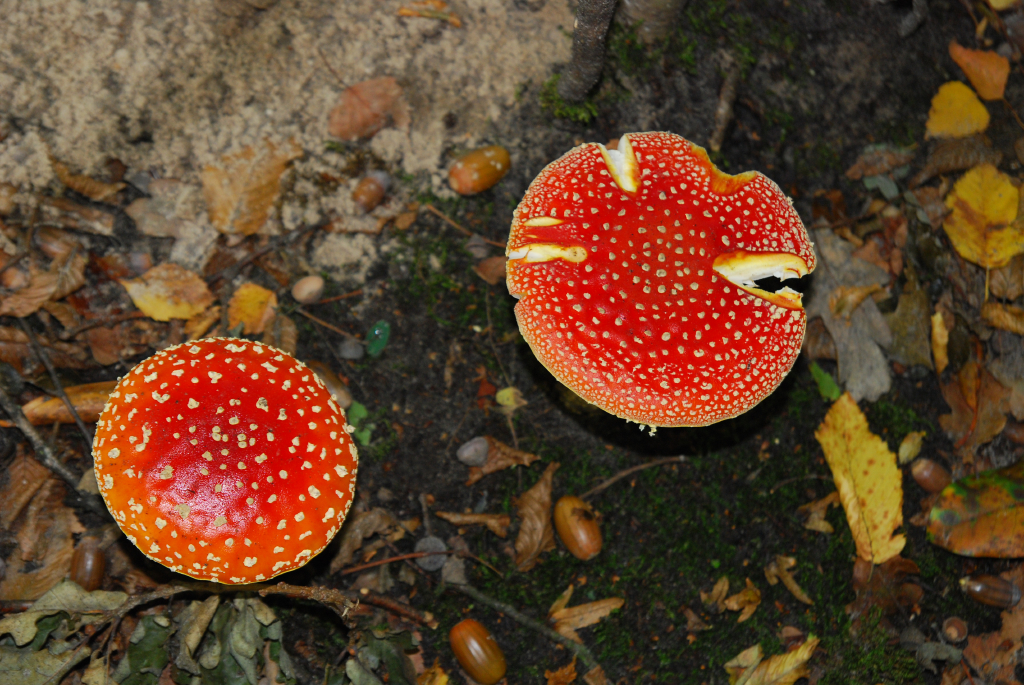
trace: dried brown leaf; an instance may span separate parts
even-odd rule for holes
[[[943,397],[952,410],[950,414],[941,415],[937,421],[950,438],[955,441],[955,445],[965,459],[972,460],[974,449],[996,437],[1005,428],[1010,390],[1002,385],[990,372],[973,361],[968,361],[952,381],[941,386]]]
[[[51,163],[55,174],[60,182],[70,189],[98,202],[104,202],[114,196],[121,190],[126,187],[126,183],[107,183],[96,180],[86,175],[71,173],[67,165],[52,158]]]
[[[990,270],[989,275],[989,288],[993,296],[1008,300],[1015,300],[1024,295],[1024,255],[1017,255],[1005,266]]]
[[[847,179],[858,180],[866,176],[873,176],[889,172],[893,169],[910,163],[914,156],[914,152],[894,147],[887,146],[864,151],[846,172]]]
[[[708,608],[714,607],[719,614],[726,609],[724,601],[728,593],[730,583],[727,576],[722,576],[716,583],[711,592],[707,593],[700,591],[701,602]]]
[[[37,311],[43,303],[49,300],[57,290],[58,282],[58,277],[56,273],[49,271],[37,271],[32,274],[29,284],[25,287],[3,298],[0,302],[0,316],[8,316],[25,317]]]
[[[915,188],[936,176],[967,169],[986,163],[998,166],[1002,159],[1002,153],[993,149],[988,138],[983,133],[962,138],[941,139],[933,148],[922,170],[911,179],[908,187]],[[915,191],[915,196],[921,191]],[[922,196],[918,196],[919,203]],[[938,225],[937,221],[932,225]]]
[[[557,462],[551,462],[536,484],[513,501],[521,521],[520,528],[515,544],[516,554],[515,561],[518,571],[527,572],[537,564],[540,554],[555,548],[554,533],[551,518],[551,492],[554,473],[561,465]]]
[[[110,327],[98,327],[87,330],[84,335],[96,362],[104,366],[115,364],[125,357],[124,349],[129,344],[125,324],[118,324]]]
[[[611,612],[621,608],[625,601],[621,598],[608,598],[572,607],[564,608],[549,615],[549,619],[556,631],[566,636],[575,635],[575,630],[593,625],[608,616]],[[577,635],[573,640],[580,641]]]
[[[796,564],[796,559],[793,557],[788,557],[781,555],[777,555],[764,569],[766,578],[771,586],[780,581],[791,593],[798,601],[810,605],[814,603],[800,587],[792,575],[791,570]]]
[[[739,592],[724,599],[723,604],[725,608],[731,611],[739,611],[740,615],[737,622],[742,623],[749,619],[761,602],[761,593],[748,577],[745,588]]]
[[[863,302],[867,298],[874,293],[883,290],[878,283],[865,286],[841,286],[832,292],[829,297],[829,307],[834,316],[849,319],[852,314]]]
[[[401,87],[393,77],[382,77],[361,82],[348,88],[340,94],[338,101],[329,114],[328,132],[334,137],[352,141],[373,136],[390,122],[395,126],[401,128],[408,126],[410,120],[408,106],[404,99]]]
[[[291,140],[280,148],[269,141],[264,141],[264,147],[248,146],[239,152],[223,156],[219,165],[207,165],[200,173],[210,221],[218,231],[228,234],[250,235],[257,232],[267,220],[280,192],[280,180],[290,163],[302,155],[302,149]]]
[[[185,334],[188,340],[194,340],[202,338],[221,318],[221,310],[220,306],[215,306],[206,309],[194,315],[185,322]]]
[[[879,607],[884,617],[896,611],[898,606],[907,604],[907,596],[901,592],[907,575],[915,575],[921,572],[914,562],[901,556],[896,556],[877,566],[859,557],[854,564],[852,585],[856,596],[854,602],[846,606],[846,611],[855,622],[863,616],[869,615],[872,607]]]
[[[125,288],[136,307],[149,317],[159,321],[167,321],[171,319],[189,319],[210,306],[216,300],[205,282],[196,274],[172,263],[167,263],[154,267],[138,278],[119,281]]]
[[[536,455],[515,449],[487,435],[488,449],[487,460],[482,467],[471,467],[466,485],[472,485],[487,475],[517,465],[527,466],[541,458]]]
[[[112,236],[114,231],[114,218],[111,213],[91,207],[80,205],[64,198],[41,197],[39,207],[40,219],[51,223],[55,223],[65,227],[107,236]]]
[[[0,492],[0,528],[7,530],[39,489],[50,476],[50,471],[35,459],[30,457],[19,448],[18,452],[14,459],[7,467],[8,478]]]
[[[1024,335],[1024,309],[1011,305],[1006,305],[990,301],[983,305],[981,312],[982,319],[991,326],[1019,335]]]
[[[503,256],[493,256],[485,259],[477,263],[473,268],[474,272],[487,283],[491,285],[495,285],[505,279],[506,275],[506,258]]]
[[[83,422],[90,423],[96,422],[107,400],[117,383],[117,380],[65,387],[65,392],[80,416]],[[22,409],[29,421],[35,425],[51,425],[55,423],[71,424],[75,422],[62,398],[41,396],[24,405]]]
[[[450,522],[455,525],[484,525],[492,532],[499,537],[503,538],[507,536],[508,530],[511,520],[509,516],[505,514],[472,513],[466,514],[454,512],[435,512],[436,516]]]
[[[554,613],[563,609],[567,606],[572,596],[574,589],[574,585],[570,584],[565,591],[558,596],[549,609],[548,614],[549,618]]]
[[[13,366],[23,375],[31,375],[41,366],[33,351],[26,334],[17,328],[0,325],[0,361],[7,362]],[[81,344],[58,341],[52,343],[43,336],[37,336],[40,344],[45,348],[53,363],[58,368],[86,368],[90,366],[88,353]]]
[[[829,506],[839,506],[840,500],[838,491],[834,491],[826,497],[813,501],[798,508],[798,513],[809,516],[804,524],[805,528],[828,534],[834,533],[834,528],[825,519]]]
[[[298,328],[292,319],[281,314],[277,314],[265,329],[262,341],[267,344],[293,355],[297,353],[298,337]]]
[[[575,669],[576,661],[576,656],[574,656],[571,663],[555,671],[545,670],[545,678],[547,678],[547,685],[568,685],[576,680],[577,674]]]
[[[339,535],[341,542],[339,549],[330,565],[330,573],[335,573],[345,566],[351,563],[355,553],[362,545],[365,539],[375,534],[386,532],[400,523],[387,509],[375,508],[369,511],[359,512],[349,515],[343,525]]]
[[[686,630],[689,632],[697,632],[707,630],[712,627],[702,620],[697,613],[693,611],[690,607],[686,606],[683,609],[683,613],[687,620]]]

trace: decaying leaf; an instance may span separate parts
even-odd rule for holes
[[[879,564],[899,554],[906,542],[905,536],[893,534],[902,523],[902,477],[896,465],[896,456],[888,448],[885,441],[870,432],[866,419],[854,400],[846,393],[835,402],[815,434],[822,447],[832,472],[857,548],[860,558]]]
[[[1017,255],[1007,265],[990,271],[989,278],[989,287],[991,294],[995,297],[1013,301],[1024,295],[1024,255]]]
[[[389,512],[382,508],[375,508],[368,511],[355,512],[349,515],[342,527],[340,532],[341,544],[329,567],[330,573],[335,573],[352,562],[355,553],[362,545],[364,540],[375,534],[383,533],[399,525],[398,520]]]
[[[964,170],[987,163],[998,166],[1003,157],[1002,153],[992,147],[991,142],[983,133],[961,138],[940,139],[932,150],[922,170],[908,182],[909,187],[915,188],[936,176]],[[931,221],[931,213],[927,206],[927,191],[938,190],[933,188],[925,188],[916,190],[914,195],[925,211],[926,217],[933,226],[940,222]],[[942,206],[937,208],[942,213]]]
[[[711,591],[707,593],[700,591],[701,602],[708,608],[713,608],[719,613],[725,611],[725,605],[724,601],[728,593],[730,583],[727,576],[721,576],[718,580]]]
[[[1019,198],[1019,193],[1009,177],[989,163],[970,169],[957,183],[944,202],[951,212],[944,222],[944,228],[957,252],[966,260],[986,268],[996,268],[1006,265],[1016,255],[1024,252],[1024,227],[1016,222]]]
[[[798,601],[811,605],[815,604],[806,594],[798,584],[790,571],[796,564],[796,558],[780,555],[776,555],[774,559],[765,566],[765,575],[770,585],[774,585],[780,581]]]
[[[898,555],[875,567],[870,561],[858,558],[854,564],[852,585],[857,598],[845,608],[847,613],[856,621],[865,616],[869,616],[873,608],[878,607],[884,616],[895,612],[898,606],[911,606],[920,600],[921,590],[919,586],[913,583],[904,582],[907,576],[919,574],[920,570],[914,562]]]
[[[96,180],[86,175],[72,173],[65,164],[56,160],[51,157],[51,164],[54,172],[60,182],[70,189],[98,202],[103,202],[111,198],[127,186],[124,182],[107,183]]]
[[[949,53],[951,57],[961,68],[980,97],[986,100],[999,100],[1003,98],[1010,69],[1009,60],[996,52],[987,50],[975,50],[962,47],[953,39],[949,45]]]
[[[865,286],[841,286],[832,292],[829,297],[829,306],[834,316],[849,319],[853,312],[860,306],[863,301],[874,293],[883,290],[878,283]]]
[[[244,335],[263,333],[266,326],[274,317],[277,304],[277,298],[274,292],[250,282],[242,284],[234,293],[228,305],[228,323],[230,330],[242,323]]]
[[[503,256],[494,256],[482,260],[473,267],[474,272],[481,278],[490,285],[494,285],[505,280],[506,274],[506,258]]]
[[[521,392],[518,388],[513,386],[500,389],[495,396],[495,400],[499,406],[499,411],[506,415],[511,417],[516,410],[528,404]]]
[[[468,513],[446,512],[435,512],[435,515],[455,525],[484,525],[497,536],[502,538],[506,537],[511,520],[509,516],[504,514]]]
[[[1011,391],[1001,384],[988,370],[972,360],[964,364],[954,379],[941,386],[943,397],[951,409],[952,413],[939,416],[939,424],[952,440],[964,459],[972,461],[975,448],[990,441],[1003,431],[1006,423],[1007,402]]]
[[[1006,468],[989,471],[954,482],[943,491],[930,512],[928,530],[929,539],[932,543],[958,554],[975,557],[1013,558],[1024,556],[1024,462]]]
[[[946,326],[942,312],[936,311],[931,318],[931,344],[933,359],[936,371],[940,376],[947,367],[949,363],[948,354],[948,349],[949,331]]]
[[[683,613],[687,620],[686,630],[692,633],[707,630],[711,627],[705,622],[688,606],[683,606]]]
[[[527,466],[541,458],[537,455],[515,449],[487,435],[488,449],[487,460],[482,467],[471,467],[466,485],[471,485],[477,482],[487,475],[517,465]]]
[[[445,21],[455,28],[462,28],[462,23],[458,16],[453,12],[449,10],[448,5],[444,0],[418,0],[400,8],[397,12],[397,16],[427,18]]]
[[[983,305],[981,312],[982,319],[991,326],[1020,335],[1024,335],[1024,309],[1014,306],[991,301]]]
[[[30,457],[19,448],[18,453],[7,467],[8,479],[4,486],[0,491],[0,528],[8,530],[17,517],[43,484],[51,475],[48,469],[35,459]]]
[[[149,317],[159,321],[168,321],[172,319],[188,319],[203,311],[214,302],[215,298],[203,280],[196,274],[172,263],[166,263],[154,267],[138,278],[119,281],[126,290],[136,307]]]
[[[202,338],[221,318],[221,309],[218,305],[206,309],[194,315],[185,322],[185,333],[188,340],[194,340]]]
[[[223,156],[219,165],[208,165],[202,170],[201,177],[210,221],[218,231],[228,234],[250,235],[257,232],[267,220],[280,192],[280,181],[289,164],[303,154],[301,148],[291,140],[281,147],[265,140],[263,147],[246,146],[241,152]]]
[[[951,81],[942,85],[932,100],[926,127],[927,136],[935,138],[962,137],[982,132],[987,129],[990,119],[988,111],[971,88],[959,81]]]
[[[25,317],[37,311],[43,303],[51,299],[57,290],[58,284],[58,277],[56,273],[51,271],[34,271],[31,275],[28,285],[0,299],[0,316],[6,316]]]
[[[834,491],[826,497],[813,501],[798,508],[798,513],[807,515],[808,517],[804,524],[805,528],[828,534],[832,534],[835,531],[831,524],[826,521],[825,517],[830,506],[840,506],[839,492]]]
[[[554,473],[561,465],[557,462],[551,462],[535,485],[513,500],[518,516],[521,521],[519,532],[515,544],[516,554],[515,561],[517,569],[522,572],[529,571],[537,564],[540,554],[555,548],[553,527],[551,520],[551,492]]]
[[[10,615],[0,620],[0,635],[10,634],[17,646],[24,646],[33,640],[37,633],[37,622],[40,618],[66,612],[73,614],[95,614],[113,610],[119,607],[126,601],[128,596],[122,592],[101,591],[87,592],[74,582],[65,580],[49,590],[35,601],[27,611],[14,615]]]
[[[552,604],[548,612],[548,616],[566,607],[572,596],[574,589],[574,585],[570,583],[566,590],[561,593]]]
[[[556,632],[582,644],[582,640],[575,631],[578,629],[594,625],[614,611],[621,608],[624,604],[624,600],[620,598],[609,598],[571,607],[563,608],[549,614],[548,619]]]
[[[267,344],[293,355],[297,353],[298,339],[298,329],[292,318],[277,313],[266,326],[263,334],[262,341]]]
[[[416,685],[448,685],[449,681],[449,677],[440,665],[437,659],[435,659],[434,665],[425,670],[417,676]]]
[[[820,640],[812,635],[808,635],[808,640],[794,650],[781,654],[771,656],[765,661],[759,644],[749,648],[724,665],[730,676],[730,685],[791,685],[800,679],[808,676],[809,672],[806,664],[814,653]]]
[[[914,431],[907,434],[902,441],[898,449],[898,464],[902,466],[907,464],[914,460],[919,454],[921,450],[925,433],[920,431]]]
[[[360,82],[344,90],[329,115],[328,132],[334,137],[352,141],[373,136],[390,122],[396,127],[403,128],[409,125],[410,119],[409,110],[402,93],[402,88],[393,77],[383,77]]]
[[[723,604],[727,610],[740,612],[737,622],[742,623],[749,619],[760,604],[761,600],[761,593],[748,577],[745,588],[739,592],[724,599]]]
[[[575,669],[576,661],[575,654],[572,661],[565,666],[554,671],[545,670],[545,677],[547,680],[547,685],[568,685],[576,680],[577,674]]]
[[[845,175],[851,180],[859,180],[864,177],[876,176],[887,172],[910,163],[914,157],[913,151],[886,144],[868,146],[860,155],[854,165],[847,170]]]
[[[66,387],[65,392],[84,423],[95,423],[117,381],[102,381],[102,382]],[[41,396],[24,405],[22,409],[29,421],[35,425],[51,425],[55,423],[69,424],[75,422],[61,397]]]

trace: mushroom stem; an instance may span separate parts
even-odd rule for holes
[[[580,0],[575,19],[571,60],[566,70],[562,74],[558,86],[558,95],[567,102],[574,103],[581,102],[596,83],[602,71],[606,36],[616,5],[616,0]]]
[[[359,592],[351,592],[317,586],[297,586],[280,583],[275,586],[261,589],[258,593],[264,597],[270,594],[281,594],[287,596],[315,600],[329,607],[345,620],[348,610],[360,602],[372,605],[432,628],[436,628],[438,624],[430,612],[421,612],[410,606],[366,589]]]
[[[584,645],[576,642],[558,633],[540,622],[525,615],[512,606],[493,598],[470,585],[466,584],[448,583],[447,587],[452,588],[512,618],[524,626],[541,634],[562,645],[578,656],[589,672],[600,667],[592,652]]]

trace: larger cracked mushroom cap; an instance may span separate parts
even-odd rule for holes
[[[291,356],[267,345],[244,340],[220,338],[190,342],[163,350],[140,363],[119,381],[98,421],[93,450],[96,479],[106,505],[128,539],[152,560],[193,578],[230,584],[264,581],[301,566],[322,551],[338,531],[352,503],[358,460],[344,414],[315,373]]]
[[[596,143],[579,146],[545,168],[531,185],[514,214],[507,250],[508,291],[520,299],[515,309],[521,332],[540,361],[564,384],[590,402],[615,415],[650,426],[701,426],[734,417],[754,407],[779,385],[799,355],[806,324],[800,294],[786,287],[774,293],[758,287],[756,281],[770,277],[783,280],[802,277],[814,269],[815,257],[806,231],[790,201],[773,181],[754,171],[732,176],[717,170],[703,149],[672,133],[640,133],[621,136],[617,151]]]

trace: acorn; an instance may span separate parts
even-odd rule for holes
[[[304,362],[317,376],[323,383],[342,409],[347,409],[353,404],[353,399],[351,394],[347,387],[340,379],[337,375],[328,365],[316,360],[310,360]]]
[[[474,680],[482,685],[493,685],[504,677],[507,667],[504,655],[490,632],[478,621],[466,618],[451,629],[449,637],[452,649],[463,670]]]
[[[602,547],[602,538],[598,518],[588,503],[575,496],[566,495],[559,499],[554,508],[554,524],[560,538],[570,552],[580,560],[589,560],[598,554]]]
[[[293,298],[301,304],[310,304],[319,300],[323,292],[325,284],[324,279],[318,275],[310,275],[300,279],[293,284],[291,291]]]
[[[1000,577],[987,575],[970,576],[959,579],[961,588],[966,594],[979,603],[1001,608],[1010,608],[1016,605],[1021,599],[1021,589],[1013,583]]]
[[[357,185],[352,194],[353,201],[365,212],[370,212],[382,202],[390,186],[390,176],[384,171],[376,170],[368,173]]]
[[[951,643],[959,643],[966,639],[968,635],[968,629],[966,624],[960,617],[948,617],[944,622],[942,628],[943,634]]]
[[[921,488],[930,493],[935,493],[940,492],[953,481],[948,471],[941,465],[927,458],[920,458],[913,463],[911,467],[911,471],[914,478]]]
[[[72,558],[70,579],[89,592],[99,589],[105,573],[106,561],[104,553],[100,547],[98,538],[90,536],[84,536],[76,546]]]
[[[510,157],[508,152],[504,147],[493,145],[476,149],[459,157],[449,170],[449,183],[452,189],[462,195],[471,195],[481,192],[490,188],[503,178],[510,168]]]

